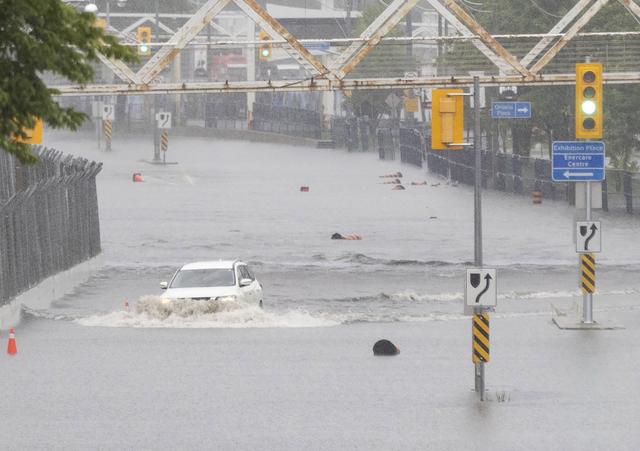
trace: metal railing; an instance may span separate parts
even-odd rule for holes
[[[56,150],[39,147],[35,149],[40,159],[38,164],[27,166],[19,164],[14,157],[0,149],[0,305],[6,304],[17,295],[33,287],[45,278],[68,269],[99,254],[101,249],[96,183],[95,177],[100,171],[103,164],[64,155]]]
[[[302,109],[268,105],[259,103],[254,103],[253,108],[253,118],[252,129],[254,130],[315,139],[320,139],[322,131],[322,114],[313,111]]]
[[[571,204],[575,204],[575,184],[551,181],[551,160],[526,157],[512,154],[484,151],[482,161],[482,183],[483,187],[516,194],[529,195],[535,191],[541,192],[542,199],[564,200]],[[624,211],[630,214],[640,213],[640,173],[607,168],[605,180],[602,185],[602,203],[604,211]],[[472,185],[474,184],[474,153],[473,149],[451,151],[429,150],[427,154],[428,170],[457,182]]]

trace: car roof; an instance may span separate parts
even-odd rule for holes
[[[209,269],[232,269],[235,263],[242,263],[237,260],[218,260],[216,261],[205,261],[189,263],[184,265],[181,270]]]

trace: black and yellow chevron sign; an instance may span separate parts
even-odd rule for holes
[[[590,294],[595,292],[596,283],[595,272],[595,267],[596,267],[594,254],[590,253],[581,254],[581,261],[580,265],[581,271],[581,290],[583,294]]]
[[[168,147],[168,133],[166,130],[162,132],[161,137],[161,150],[163,151],[167,151]]]
[[[108,120],[104,120],[106,121],[103,121],[103,128],[104,134],[107,140],[111,140],[112,136],[112,121]]]
[[[486,362],[490,361],[490,342],[489,338],[490,334],[489,319],[489,315],[485,313],[473,315],[472,332],[473,336],[472,355],[472,359],[473,363]]]

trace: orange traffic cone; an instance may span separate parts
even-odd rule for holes
[[[17,349],[15,337],[15,332],[14,328],[11,328],[9,334],[7,353],[11,355],[15,355],[17,353]]]

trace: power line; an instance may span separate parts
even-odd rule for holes
[[[555,18],[563,18],[564,16],[554,14],[549,12],[544,9],[538,4],[537,4],[535,0],[528,0],[531,4],[535,6],[537,9],[543,13]]]

